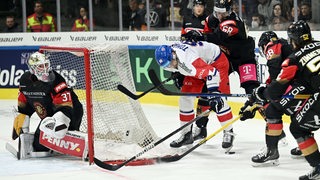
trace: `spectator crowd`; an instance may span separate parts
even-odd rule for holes
[[[84,0],[74,1],[69,0],[64,4],[60,6],[62,31],[83,31],[118,30],[121,23],[123,26],[123,30],[139,31],[150,30],[172,30],[171,26],[176,30],[180,30],[183,18],[192,15],[192,8],[193,0],[173,0],[173,8],[171,8],[171,0],[149,0],[148,4],[149,9],[147,10],[147,0],[126,0],[122,1],[122,18],[117,18],[119,12],[118,1],[113,1],[109,0],[105,1],[94,1],[92,10],[93,18],[92,28],[90,28],[89,6],[88,1]],[[318,30],[319,25],[313,22],[319,22],[318,17],[312,17],[312,0],[298,0],[298,6],[294,8],[294,0],[242,0],[239,8],[239,0],[233,0],[232,10],[237,13],[244,21],[250,30],[266,30],[283,31],[294,20],[303,20],[308,22],[313,30]],[[22,32],[24,23],[26,24],[26,32],[52,32],[57,31],[57,9],[56,0],[36,1],[27,0],[26,18],[26,23],[22,19],[22,4],[18,1],[0,1],[2,15],[0,15],[0,20],[2,32]],[[213,5],[215,0],[208,1],[205,10],[205,14],[211,14],[213,10]],[[123,19],[120,24],[119,19]],[[297,16],[295,19],[295,12]]]

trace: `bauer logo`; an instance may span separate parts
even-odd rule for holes
[[[158,41],[159,40],[159,36],[142,36],[136,35],[138,41]]]
[[[97,41],[97,36],[70,36],[70,40],[73,41],[86,41],[84,42],[89,41]]]
[[[33,41],[38,42],[57,42],[61,41],[61,37],[60,36],[54,37],[40,37],[32,36]]]
[[[165,39],[166,41],[170,41],[175,42],[180,41],[181,37],[180,39],[180,36],[169,36],[165,35]]]
[[[10,37],[12,38],[8,37],[2,37],[1,39],[0,37],[0,42],[22,42],[23,41],[23,37]]]
[[[105,40],[108,41],[129,41],[129,36],[110,36],[104,35]]]

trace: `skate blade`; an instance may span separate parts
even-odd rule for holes
[[[230,153],[233,146],[233,145],[228,148],[223,148],[225,152],[225,154],[229,154]]]
[[[291,158],[294,159],[304,159],[304,156],[302,155],[291,155]]]
[[[279,165],[279,161],[277,158],[276,160],[272,160],[262,163],[257,163],[253,162],[252,166],[255,167],[265,167],[278,166]]]

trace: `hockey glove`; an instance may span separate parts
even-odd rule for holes
[[[267,103],[267,99],[264,97],[263,93],[266,88],[267,87],[261,86],[258,87],[253,90],[253,92],[251,98],[250,98],[252,102],[254,102],[258,104],[263,104]]]
[[[208,99],[209,107],[210,105],[210,110],[212,110],[217,113],[218,112],[224,107],[224,102],[222,98],[220,97],[215,97]]]
[[[254,104],[250,103],[250,100],[248,100],[243,107],[242,106],[239,113],[240,119],[241,121],[245,121],[245,120],[254,118],[257,110],[259,110],[262,106],[258,104]]]
[[[174,77],[173,80],[175,85],[178,89],[182,89],[181,88],[183,85],[184,77],[186,77],[178,72],[172,72],[172,77]]]
[[[196,42],[200,41],[204,41],[204,37],[202,33],[200,31],[196,30],[191,30],[189,31],[185,34],[181,35],[181,40],[184,41]]]
[[[15,118],[13,126],[12,139],[14,140],[19,137],[20,134],[23,133],[27,133],[29,132],[29,128],[30,120],[29,116],[24,114],[19,113]]]

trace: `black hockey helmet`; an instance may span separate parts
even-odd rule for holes
[[[288,37],[289,39],[288,41],[291,45],[293,40],[298,47],[302,46],[311,41],[312,41],[312,37],[310,28],[307,22],[303,21],[304,20],[299,20],[299,21],[291,23],[288,28],[287,31]]]
[[[231,10],[232,0],[215,0],[214,7],[214,12],[229,12]]]
[[[206,1],[204,0],[194,0],[193,2],[193,6],[197,5],[201,5],[206,6]]]
[[[259,47],[261,52],[264,52],[264,46],[268,44],[270,41],[274,41],[278,40],[278,37],[276,33],[272,31],[267,31],[263,32],[259,39],[258,43],[258,47]]]

